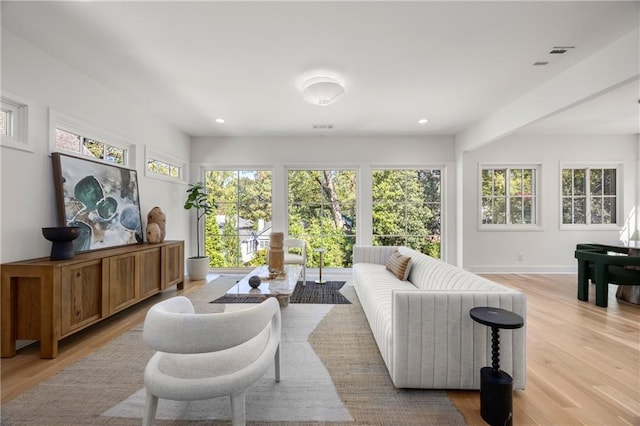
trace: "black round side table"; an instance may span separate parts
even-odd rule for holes
[[[512,390],[513,378],[507,373],[499,369],[499,329],[517,329],[523,327],[524,321],[522,317],[510,311],[498,308],[486,307],[475,307],[470,310],[470,315],[473,320],[481,324],[492,327],[492,367],[481,367],[481,388],[480,393],[481,401],[481,415],[484,420],[491,425],[512,425],[513,420],[512,399]]]

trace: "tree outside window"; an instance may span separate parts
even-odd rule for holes
[[[302,239],[307,242],[307,256],[309,260],[309,265],[319,265],[319,254],[313,250],[322,247],[327,249],[323,256],[323,265],[329,267],[349,267],[352,263],[352,251],[356,235],[356,170],[290,170],[288,174],[288,237]]]
[[[404,245],[436,258],[440,258],[441,252],[442,194],[442,171],[438,169],[408,170],[394,170],[374,170],[372,175],[373,187],[373,245]]]

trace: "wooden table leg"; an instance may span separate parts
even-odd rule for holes
[[[16,353],[16,332],[15,315],[16,315],[14,282],[12,283],[11,277],[3,273],[0,292],[1,311],[0,343],[1,349],[0,353],[1,357],[13,357]]]

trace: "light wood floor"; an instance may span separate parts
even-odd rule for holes
[[[615,286],[611,286],[609,308],[600,308],[593,305],[594,295],[592,291],[589,302],[579,302],[576,297],[576,275],[485,275],[491,279],[522,291],[527,295],[528,308],[527,321],[527,386],[525,391],[516,391],[514,395],[514,425],[640,425],[640,306],[624,304],[615,300]],[[169,290],[99,324],[60,342],[59,356],[52,360],[39,360],[37,344],[21,349],[15,357],[1,360],[1,402],[9,401],[74,362],[82,358],[142,321],[148,307],[160,300],[180,293],[195,291],[203,282],[187,283],[184,291]],[[449,395],[470,425],[484,425],[479,413],[479,391],[449,391]],[[343,270],[337,274],[325,269],[323,276],[328,279],[348,279]]]

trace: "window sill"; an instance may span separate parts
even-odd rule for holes
[[[537,232],[544,231],[543,227],[539,225],[481,225],[478,227],[478,231],[483,232],[517,232]]]

